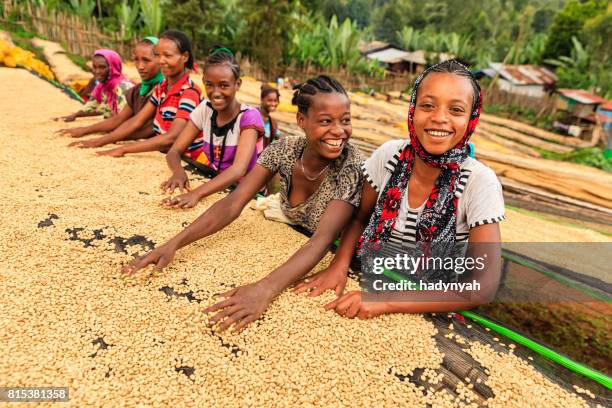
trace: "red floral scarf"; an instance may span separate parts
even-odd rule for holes
[[[402,150],[392,175],[380,194],[369,223],[360,239],[359,247],[361,255],[380,249],[381,244],[388,241],[397,220],[401,201],[408,185],[416,155],[428,165],[442,170],[427,200],[416,226],[416,243],[455,243],[458,200],[455,194],[456,184],[460,175],[460,165],[468,157],[466,145],[478,122],[482,105],[482,94],[478,82],[474,79],[478,91],[473,104],[466,132],[462,138],[453,148],[441,155],[432,155],[424,149],[416,135],[413,122],[418,88],[424,78],[431,72],[436,72],[437,64],[424,71],[417,79],[413,87],[408,116],[408,125],[410,140]],[[465,66],[466,75],[472,75]]]

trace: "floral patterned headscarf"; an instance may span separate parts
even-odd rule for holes
[[[94,52],[93,56],[101,56],[106,60],[109,67],[109,74],[106,81],[98,83],[92,92],[92,98],[96,100],[98,103],[102,103],[103,95],[106,95],[110,109],[113,114],[117,114],[118,112],[117,96],[116,89],[121,82],[126,80],[122,72],[122,60],[118,53],[112,50],[106,49],[99,49]]]
[[[380,194],[373,213],[360,241],[360,251],[369,248],[367,252],[379,249],[381,244],[388,241],[396,222],[402,198],[405,193],[413,168],[416,155],[429,166],[442,169],[419,217],[416,228],[416,243],[451,243],[455,242],[458,201],[455,191],[460,174],[460,165],[468,156],[466,146],[478,123],[482,105],[482,92],[477,81],[466,67],[454,60],[448,60],[432,66],[423,72],[417,79],[414,85],[409,107],[408,124],[410,139],[401,152],[396,166],[389,180]],[[475,93],[467,129],[460,141],[451,149],[440,155],[433,155],[426,151],[417,137],[414,126],[414,117],[418,88],[426,76],[435,72],[449,72],[469,78],[474,85]]]

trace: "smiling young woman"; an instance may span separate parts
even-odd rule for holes
[[[256,145],[263,137],[265,129],[257,109],[240,103],[235,96],[241,85],[240,68],[232,52],[224,47],[215,47],[204,64],[203,81],[208,99],[203,101],[190,116],[190,121],[167,154],[166,159],[173,176],[162,184],[162,189],[170,193],[178,188],[183,193],[178,196],[164,200],[162,204],[176,208],[191,208],[205,197],[222,190],[236,183],[255,166],[258,155]],[[217,175],[196,189],[191,190],[186,173],[181,164],[181,158],[183,154]]]
[[[280,101],[280,92],[275,88],[264,84],[261,88],[260,101],[260,105],[259,110],[263,120],[265,133],[262,145],[262,150],[275,140],[277,139],[279,135],[278,123],[271,117],[271,113],[276,110]]]
[[[215,233],[234,221],[257,192],[276,174],[280,174],[280,202],[282,212],[289,220],[313,233],[309,241],[284,263],[262,279],[254,283],[239,287],[225,294],[227,299],[210,307],[207,312],[218,312],[210,321],[215,322],[222,320],[221,328],[225,329],[234,324],[237,330],[260,317],[274,298],[301,276],[311,270],[325,255],[335,239],[340,235],[359,203],[363,177],[361,173],[362,160],[357,150],[348,141],[352,133],[349,101],[345,90],[338,82],[328,76],[319,76],[308,80],[296,88],[292,102],[299,108],[295,118],[307,137],[288,137],[274,142],[264,151],[253,169],[232,193],[216,203],[179,234],[149,253],[135,260],[124,268],[124,272],[131,273],[153,263],[159,270],[171,262],[177,250],[197,240]]]

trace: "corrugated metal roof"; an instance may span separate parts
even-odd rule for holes
[[[498,63],[491,63],[490,66],[498,72],[499,72],[500,76],[516,85],[553,85],[559,78],[551,71],[542,66],[532,65],[510,65]]]
[[[359,50],[361,54],[367,53],[385,48],[386,48],[390,45],[388,43],[380,41],[374,41],[366,43],[362,41],[359,45]]]
[[[598,122],[604,124],[608,128],[612,123],[612,100],[609,100],[598,107],[596,113]]]
[[[428,61],[427,61],[426,56],[427,56],[436,61],[442,61],[454,58],[454,55],[443,53],[428,53],[423,50],[419,50],[412,52],[408,52],[396,48],[390,47],[383,50],[371,52],[366,55],[367,58],[377,60],[386,63],[397,63],[403,61],[421,65],[426,65]]]
[[[600,105],[599,109],[601,110],[605,110],[612,111],[612,100],[610,100]]]
[[[430,53],[424,50],[416,50],[416,51],[408,53],[409,54],[406,61],[422,65],[426,65],[427,63],[426,55],[431,57],[439,62],[454,58],[454,56],[450,54],[442,53]]]
[[[565,97],[576,101],[583,104],[600,104],[608,101],[607,100],[599,96],[580,89],[559,89],[558,92]]]
[[[388,48],[383,50],[370,53],[366,55],[367,58],[377,60],[384,63],[396,63],[408,60],[404,59],[410,56],[408,52],[399,49],[393,48]]]

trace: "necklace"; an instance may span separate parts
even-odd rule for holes
[[[327,168],[328,166],[327,164],[316,176],[312,178],[308,176],[305,170],[303,163],[303,152],[301,158],[300,156],[300,161],[301,169],[303,173],[307,180],[311,181],[315,181],[319,179],[319,178]]]

